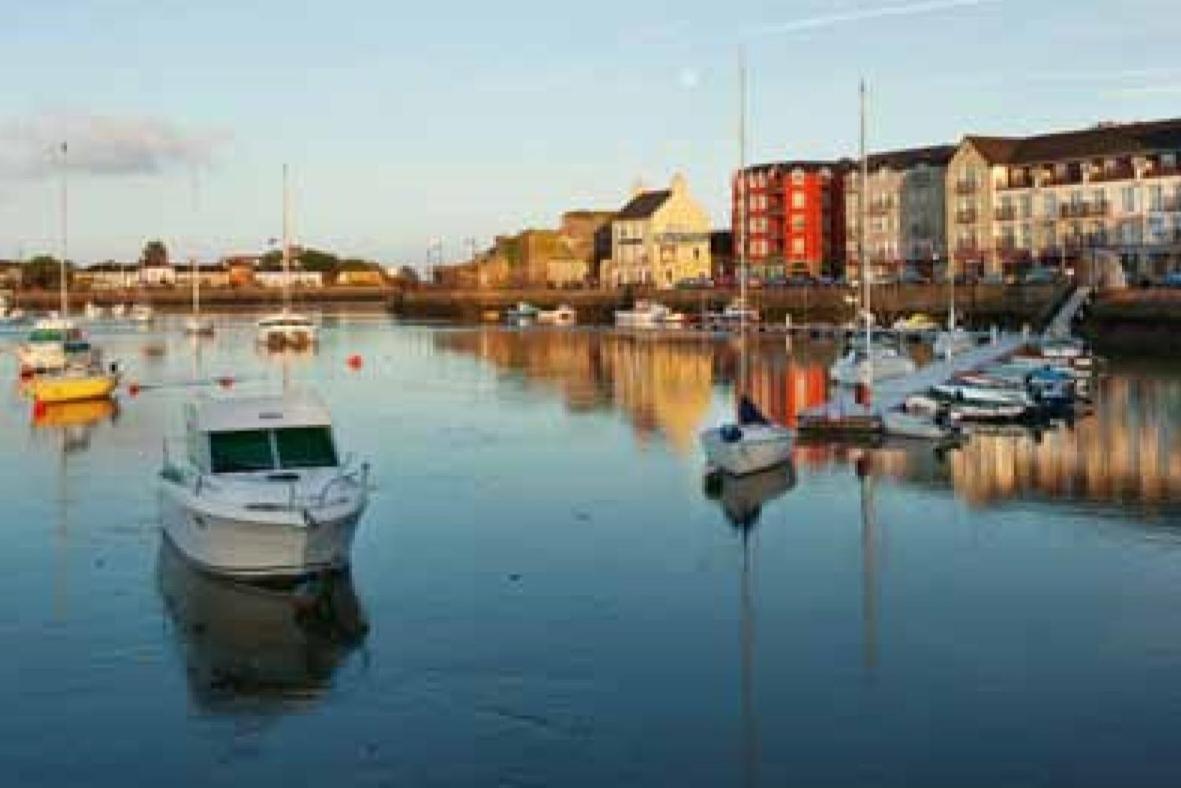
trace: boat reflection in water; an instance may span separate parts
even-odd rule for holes
[[[704,476],[703,489],[708,498],[718,501],[729,523],[740,533],[742,548],[739,595],[740,604],[739,619],[741,747],[741,763],[742,785],[759,785],[760,745],[758,719],[755,703],[755,630],[756,622],[753,555],[753,537],[764,507],[767,503],[784,495],[796,486],[795,466],[790,460],[786,463],[738,478],[716,470]]]
[[[116,402],[113,398],[87,401],[40,404],[32,409],[31,423],[35,430],[59,432],[61,439],[61,447],[64,455],[86,451],[90,446],[91,437],[95,427],[103,422],[116,422],[120,411]]]
[[[282,710],[319,697],[330,685],[332,676],[348,655],[364,641],[369,628],[348,572],[322,575],[292,586],[270,587],[236,582],[203,573],[185,560],[167,540],[162,540],[157,563],[158,586],[182,649],[192,697],[201,708],[222,712]]]

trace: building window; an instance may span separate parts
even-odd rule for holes
[[[1093,191],[1092,197],[1094,206],[1102,206],[1106,204],[1106,193],[1104,189],[1100,188]]]
[[[1027,219],[1031,217],[1032,213],[1032,195],[1026,194],[1020,197],[1019,201],[1021,218]]]
[[[791,251],[793,256],[798,258],[804,255],[805,249],[805,243],[803,238],[794,238],[791,243]]]
[[[1051,192],[1044,195],[1044,213],[1047,218],[1055,218],[1058,212],[1057,196]]]
[[[797,184],[803,184],[805,181],[805,173],[800,170],[794,170],[791,175],[791,179],[792,183]]]
[[[1122,205],[1122,210],[1126,213],[1134,213],[1136,209],[1135,188],[1130,186],[1122,187],[1121,193]]]
[[[806,194],[802,191],[793,191],[792,196],[792,208],[804,208],[806,204]]]
[[[1149,209],[1153,211],[1161,211],[1163,208],[1163,195],[1162,188],[1158,185],[1150,187],[1149,194]]]

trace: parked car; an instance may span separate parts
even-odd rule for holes
[[[787,276],[780,274],[767,277],[765,284],[766,287],[771,288],[779,288],[788,286],[791,282]]]
[[[787,278],[786,285],[790,287],[809,287],[815,285],[815,280],[807,274],[796,274]]]
[[[903,271],[899,277],[900,284],[929,284],[930,280],[917,271],[912,269],[908,269]]]
[[[712,280],[706,276],[700,276],[696,277],[692,277],[679,280],[675,286],[679,289],[702,289],[709,288],[713,286]]]
[[[1173,288],[1181,288],[1181,270],[1177,271],[1173,271],[1165,274],[1161,281],[1162,286]]]
[[[1002,285],[1006,284],[1005,277],[999,273],[993,272],[985,274],[978,279],[979,283],[986,285]]]
[[[1039,267],[1030,269],[1025,275],[1023,281],[1026,284],[1050,284],[1057,280],[1057,272],[1048,268]]]

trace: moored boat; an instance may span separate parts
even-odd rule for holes
[[[182,456],[166,455],[159,477],[159,497],[164,533],[185,556],[208,571],[243,578],[290,578],[348,567],[354,531],[368,501],[368,464],[355,465],[339,458],[330,414],[322,402],[312,394],[288,393],[269,396],[200,396],[186,407],[186,448]]]
[[[685,324],[685,316],[681,313],[675,312],[660,303],[640,300],[630,309],[616,310],[614,314],[616,326],[620,328],[645,329],[678,328]]]
[[[552,325],[560,327],[574,326],[577,322],[577,312],[569,305],[563,304],[552,310],[540,310],[537,314],[537,321],[541,324]]]
[[[916,370],[915,362],[896,348],[879,344],[871,345],[867,353],[864,343],[855,343],[844,355],[830,366],[829,375],[832,381],[843,386],[852,386],[862,384],[869,384],[909,375]]]

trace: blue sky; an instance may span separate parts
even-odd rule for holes
[[[71,256],[82,261],[134,257],[147,237],[162,236],[179,255],[257,250],[280,231],[280,167],[292,166],[297,237],[305,243],[394,262],[422,263],[430,239],[442,239],[446,258],[460,257],[469,237],[484,245],[498,232],[553,224],[563,209],[618,207],[637,178],[653,186],[682,170],[719,225],[724,224],[728,172],[736,165],[736,48],[746,41],[750,65],[750,158],[754,160],[855,154],[857,78],[866,74],[871,90],[871,149],[955,141],[965,132],[1021,133],[1094,123],[1181,115],[1181,19],[1172,0],[809,0],[785,2],[600,2],[581,5],[528,1],[393,3],[387,0],[180,2],[174,0],[46,3],[13,0],[0,26],[0,71],[6,78],[0,109],[0,258],[57,249],[56,182],[48,163],[53,139],[71,139]]]

